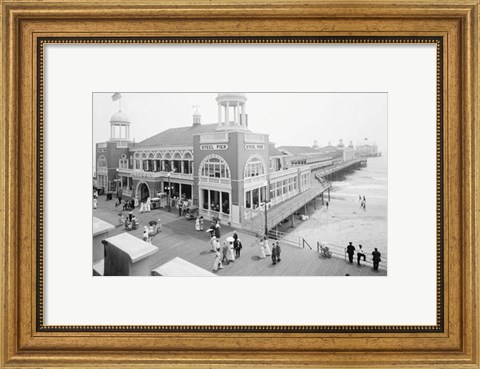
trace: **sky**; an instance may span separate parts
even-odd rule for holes
[[[312,146],[315,139],[320,146],[325,146],[330,142],[335,145],[341,138],[346,145],[351,141],[356,145],[363,142],[367,138],[370,143],[375,142],[383,153],[387,154],[387,93],[247,93],[246,107],[249,127],[252,132],[269,134],[269,140],[279,146]],[[194,105],[198,105],[203,124],[218,123],[218,114],[216,98],[217,93],[121,93],[123,99],[113,102],[111,97],[114,92],[107,93],[94,93],[92,98],[93,106],[93,150],[96,143],[107,141],[110,135],[110,117],[119,110],[119,103],[121,103],[121,109],[130,119],[131,138],[138,142],[169,128],[187,126],[193,124]]]

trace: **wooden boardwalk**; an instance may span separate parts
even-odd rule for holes
[[[242,241],[243,247],[240,258],[217,272],[218,276],[343,276],[347,273],[353,276],[386,276],[386,270],[373,271],[371,267],[366,265],[362,266],[351,264],[342,259],[336,258],[324,259],[314,250],[289,245],[280,241],[282,250],[280,263],[273,265],[270,257],[259,259],[258,254],[259,247],[254,236],[238,231],[239,237]],[[203,231],[195,231],[194,222],[178,216],[178,211],[172,210],[171,214],[164,210],[154,210],[149,213],[138,214],[138,210],[134,210],[135,215],[139,218],[141,225],[138,229],[130,232],[134,236],[141,238],[144,226],[151,220],[162,219],[163,231],[153,238],[152,244],[159,248],[159,252],[151,257],[151,268],[158,266],[178,256],[198,266],[210,271],[213,266],[215,255],[210,249],[209,235]],[[114,225],[118,223],[118,213],[120,208],[116,209],[113,201],[105,202],[103,196],[99,200],[99,208],[94,210],[93,215]],[[233,229],[227,226],[222,226],[222,240],[233,233]],[[125,231],[122,226],[117,228],[109,233],[112,236]],[[205,221],[205,230],[210,224]]]

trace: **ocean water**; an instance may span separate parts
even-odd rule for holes
[[[334,196],[353,197],[357,200],[359,195],[366,197],[368,207],[369,200],[384,200],[386,205],[388,194],[388,163],[386,155],[380,157],[368,158],[367,167],[356,170],[346,175],[344,180],[336,181],[332,181]]]
[[[367,167],[352,171],[339,180],[332,182],[331,199],[329,208],[321,207],[314,211],[309,220],[301,222],[291,233],[304,238],[312,245],[316,245],[317,240],[336,245],[345,247],[351,240],[355,246],[362,244],[366,252],[371,253],[376,246],[385,258],[387,256],[388,222],[387,216],[388,184],[388,177],[387,156],[368,158]],[[366,211],[360,207],[359,195],[366,198]]]

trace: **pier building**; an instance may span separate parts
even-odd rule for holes
[[[314,171],[329,170],[334,172],[336,165],[353,161],[352,149],[343,145],[317,149],[298,146],[282,146],[277,148],[270,142],[268,134],[251,131],[248,122],[246,93],[219,93],[216,98],[219,121],[205,125],[198,110],[194,112],[191,123],[182,127],[168,129],[137,143],[131,141],[130,130],[131,122],[121,108],[110,119],[110,137],[108,141],[96,144],[96,164],[97,186],[121,196],[125,200],[133,199],[136,204],[165,195],[170,205],[175,205],[175,199],[184,198],[207,219],[218,218],[224,223],[240,228],[252,227],[252,219],[262,220],[255,227],[271,227],[282,220],[278,209],[288,209],[288,217],[299,208],[318,197],[330,188],[329,182],[322,181],[320,186]],[[270,219],[266,221],[266,212],[272,213]]]

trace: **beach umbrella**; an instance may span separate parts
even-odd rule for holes
[[[234,242],[234,238],[231,236],[230,236],[226,238],[226,241],[229,242]]]

